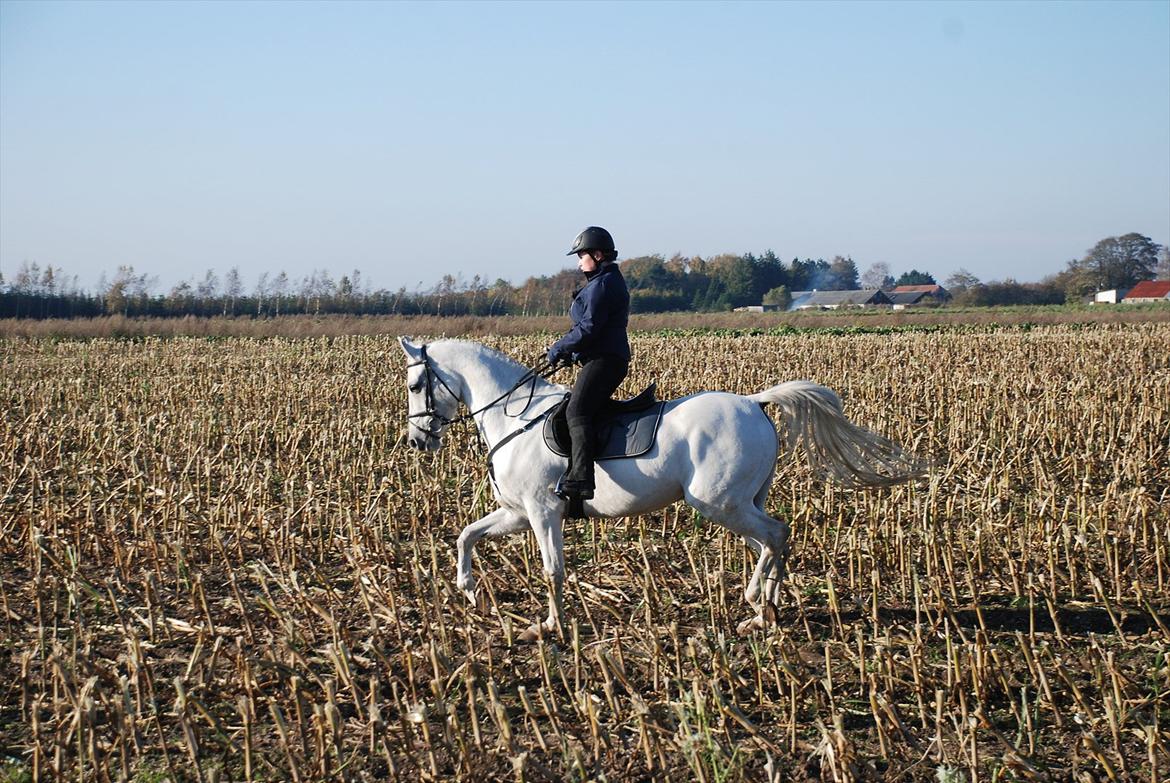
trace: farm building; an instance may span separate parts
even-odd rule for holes
[[[886,294],[922,294],[920,298],[912,302],[893,302],[897,304],[925,304],[932,303],[937,304],[950,300],[951,296],[940,284],[924,284],[920,285],[903,285],[895,287]]]
[[[819,292],[813,290],[811,291],[795,291],[791,293],[791,301],[788,310],[793,310],[802,309],[806,302],[814,295]]]
[[[1155,281],[1142,281],[1136,284],[1124,297],[1123,302],[1128,304],[1133,303],[1158,302],[1170,301],[1170,280],[1159,280]]]
[[[843,307],[866,307],[886,305],[891,305],[890,299],[879,289],[860,289],[853,290],[794,292],[789,310],[818,309],[837,309]]]
[[[1114,304],[1121,302],[1127,294],[1130,289],[1111,289],[1096,292],[1092,300],[1092,304],[1099,304],[1103,303]]]
[[[936,305],[940,302],[931,296],[928,292],[922,291],[900,291],[893,290],[884,293],[895,309],[902,309],[909,306],[930,305]]]

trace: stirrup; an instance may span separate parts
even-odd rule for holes
[[[592,499],[594,495],[594,488],[583,482],[580,482],[567,478],[567,473],[559,478],[554,490],[554,494],[564,500],[570,500],[574,498],[585,499]]]
[[[566,518],[580,520],[587,518],[583,506],[584,499],[591,499],[593,494],[590,490],[587,497],[579,493],[570,491],[570,489],[565,487],[566,478],[563,474],[558,481],[554,490],[554,494],[566,502],[565,512]]]

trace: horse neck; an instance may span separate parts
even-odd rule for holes
[[[528,370],[475,343],[452,342],[444,344],[437,358],[442,368],[457,379],[461,387],[462,402],[470,411],[476,411],[507,393]],[[507,408],[512,415],[506,415],[504,401],[478,414],[476,418],[489,441],[494,441],[516,426],[516,413],[527,403],[530,386],[527,382],[511,394]],[[520,419],[525,421],[538,414],[547,406],[538,403],[552,394],[558,396],[564,393],[564,389],[541,378],[537,378],[532,403]]]

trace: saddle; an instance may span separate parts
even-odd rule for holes
[[[594,461],[635,457],[645,454],[653,447],[665,404],[656,398],[656,383],[652,383],[636,396],[627,400],[609,400],[603,405],[594,422],[595,435]],[[555,455],[569,457],[571,442],[566,417],[567,404],[571,395],[567,393],[553,413],[545,419],[543,434],[546,445]]]

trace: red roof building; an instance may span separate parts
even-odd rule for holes
[[[1156,281],[1142,281],[1137,283],[1122,300],[1127,303],[1163,301],[1170,298],[1170,280],[1158,280]]]

